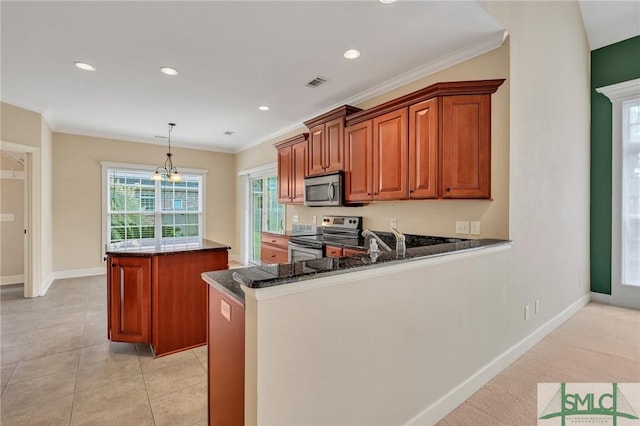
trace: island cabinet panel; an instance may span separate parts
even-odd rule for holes
[[[334,246],[327,245],[325,248],[326,257],[339,257],[343,256],[343,248]]]
[[[278,201],[282,204],[303,204],[304,198],[304,179],[308,174],[308,142],[307,138],[308,134],[305,133],[281,142],[275,145],[277,149],[278,177]]]
[[[244,425],[245,360],[245,313],[244,306],[211,286],[207,286],[209,295],[208,344],[208,397],[209,425],[217,426]]]
[[[437,198],[438,194],[437,188],[438,164],[438,99],[434,98],[409,107],[409,191],[410,198],[415,199]]]
[[[206,344],[207,340],[206,326],[207,320],[207,285],[202,282],[201,272],[228,269],[228,251],[223,251],[205,251],[185,253],[176,253],[160,256],[154,256],[152,264],[152,337],[151,343],[156,355],[164,355]]]
[[[149,258],[121,258],[109,256],[108,261],[110,266],[108,270],[108,306],[109,340],[133,343],[150,343],[150,320],[151,314],[150,293],[151,281],[150,277],[151,263]]]
[[[373,164],[372,127],[372,122],[369,120],[364,122],[347,127],[345,131],[345,158],[346,162],[345,173],[345,201],[350,202],[371,201],[373,194],[373,185],[372,181],[373,175],[372,168]]]
[[[408,169],[407,108],[402,109],[388,113],[373,119],[373,140],[374,144],[373,153],[373,200],[396,200],[408,198]]]
[[[491,117],[491,98],[489,94],[473,95],[447,96],[442,99],[442,198],[490,198],[490,169],[491,149],[490,145],[491,137],[490,131]]]
[[[368,252],[365,250],[359,249],[343,248],[342,253],[343,256],[348,256],[346,257],[357,255],[365,254]]]

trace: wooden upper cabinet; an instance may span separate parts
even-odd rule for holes
[[[291,146],[286,146],[288,147],[279,148],[277,152],[278,182],[278,203],[291,203],[291,186],[292,160],[292,151]]]
[[[278,164],[278,201],[282,204],[302,204],[304,200],[304,179],[308,174],[308,134],[304,133],[276,144]]]
[[[434,98],[409,107],[409,197],[413,199],[438,198],[437,188],[438,164],[438,99]]]
[[[309,158],[308,163],[309,165],[308,176],[319,175],[344,170],[345,166],[344,155],[344,138],[345,118],[351,114],[362,110],[348,105],[344,105],[329,112],[304,123],[310,128],[309,145]]]
[[[345,129],[345,179],[344,183],[345,195],[345,202],[355,202],[368,201],[372,200],[373,194],[372,182],[373,174],[372,167],[373,163],[372,128],[372,121],[367,121],[350,126]]]
[[[294,204],[303,204],[304,200],[304,179],[308,174],[307,162],[308,152],[308,146],[307,141],[292,144],[292,168],[290,194],[291,192],[291,202]]]
[[[447,96],[442,98],[442,179],[441,194],[442,198],[490,198],[491,152],[491,134],[490,130],[491,122],[491,98],[490,94]]]
[[[408,152],[407,129],[407,108],[402,109],[388,113],[373,119],[373,200],[395,200],[408,198]]]

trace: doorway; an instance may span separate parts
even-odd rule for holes
[[[249,207],[248,212],[249,216],[248,245],[248,263],[253,264],[260,265],[260,254],[261,232],[272,232],[276,233],[284,231],[285,221],[285,206],[278,203],[278,186],[277,177],[274,170],[259,176],[249,176]]]
[[[22,272],[21,281],[24,286],[24,298],[30,298],[40,296],[40,267],[39,258],[36,254],[39,247],[36,243],[39,235],[39,227],[37,221],[40,213],[39,208],[40,204],[39,197],[39,185],[33,185],[40,179],[39,158],[39,149],[32,146],[8,142],[0,141],[0,152],[10,152],[18,159],[22,161],[22,208],[15,207],[20,213],[13,213],[14,223],[21,222],[21,240],[19,242],[20,228],[14,238],[22,248],[22,256],[17,255],[16,258],[22,258],[22,268],[18,267]],[[12,276],[8,281],[16,280],[18,276]],[[17,219],[17,214],[23,215]],[[19,174],[15,170],[16,178]],[[15,175],[9,170],[11,176]],[[3,252],[7,249],[3,246]]]

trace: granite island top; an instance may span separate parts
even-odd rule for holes
[[[481,249],[511,243],[509,240],[487,239],[479,239],[431,245],[420,247],[408,248],[403,256],[398,255],[396,251],[382,252],[373,257],[368,254],[357,255],[348,257],[329,257],[284,264],[250,267],[202,273],[202,278],[206,282],[244,305],[244,294],[241,285],[251,288],[265,288],[280,285],[367,269],[443,255]]]
[[[144,239],[127,240],[120,242],[108,244],[106,247],[106,253],[109,254],[123,256],[147,256],[169,254],[179,252],[208,251],[217,250],[229,250],[230,246],[220,243],[200,238],[184,237],[170,237],[172,238]]]

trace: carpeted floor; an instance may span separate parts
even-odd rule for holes
[[[440,426],[462,426],[503,425],[516,426],[537,424],[537,383],[576,383],[580,382],[595,383],[640,383],[640,311],[590,303],[477,392],[440,422]]]

